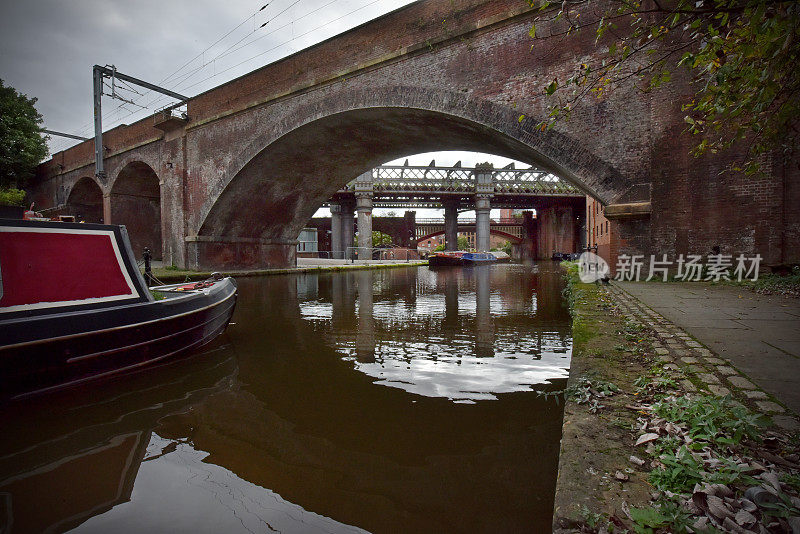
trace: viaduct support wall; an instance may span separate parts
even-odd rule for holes
[[[338,203],[331,203],[330,208],[332,217],[331,218],[330,234],[331,244],[330,243],[331,258],[339,259],[343,258],[343,254],[342,223],[342,206]]]
[[[459,204],[458,200],[444,199],[442,203],[444,204],[445,244],[445,250],[454,251],[458,249],[458,208]]]
[[[358,223],[358,259],[364,260],[371,259],[372,253],[372,196],[369,194],[357,194],[357,201]]]
[[[697,140],[685,135],[683,103],[691,100],[694,90],[688,75],[676,68],[670,82],[644,94],[633,83],[617,87],[602,99],[589,99],[567,120],[543,131],[536,126],[547,117],[549,101],[540,91],[543,80],[568,76],[578,62],[606,60],[610,35],[598,42],[591,31],[566,36],[558,54],[546,53],[548,41],[531,41],[529,33],[536,10],[521,0],[421,0],[189,99],[186,119],[155,121],[153,116],[103,133],[107,179],[94,179],[92,142],[87,141],[60,153],[41,165],[27,192],[40,208],[62,208],[80,179],[92,179],[102,192],[104,222],[114,222],[112,190],[128,164],[151,168],[160,188],[162,241],[165,260],[183,266],[215,269],[292,266],[296,236],[313,212],[353,177],[400,155],[452,149],[488,152],[539,166],[579,185],[608,208],[646,203],[647,213],[623,214],[616,224],[619,234],[617,254],[666,254],[672,258],[682,254],[761,254],[764,266],[800,263],[800,166],[777,153],[763,157],[763,176],[754,177],[728,170],[746,153],[744,146],[694,159],[689,153]],[[572,207],[572,223],[561,209],[544,206],[538,220],[537,257],[577,250],[572,229],[578,210]],[[342,211],[340,250],[353,246],[353,205]],[[447,249],[457,249],[455,206],[447,206]],[[563,21],[554,20],[536,27],[541,35],[559,35]],[[596,4],[575,5],[576,15],[593,16]],[[453,196],[464,196],[453,183]]]
[[[515,258],[523,261],[536,259],[536,252],[537,248],[536,243],[537,236],[536,227],[536,220],[534,219],[532,211],[522,211],[523,221],[523,239],[521,243],[515,247]]]
[[[251,240],[243,239],[235,240],[221,236],[198,236],[187,239],[188,258],[188,268],[198,270],[237,270],[260,269],[267,265],[296,265],[296,241],[287,241]]]
[[[567,253],[578,252],[580,245],[579,227],[576,223],[578,219],[572,206],[551,206],[537,211],[536,226],[537,239],[536,244],[536,259],[550,259],[554,252]]]

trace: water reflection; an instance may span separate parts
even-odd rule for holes
[[[215,391],[226,389],[235,375],[235,360],[217,346],[196,358],[178,361],[159,367],[156,373],[141,373],[119,380],[98,385],[90,391],[68,391],[0,408],[0,424],[3,430],[0,446],[0,532],[62,532],[130,500],[153,428],[160,417],[184,409]]]
[[[356,369],[376,379],[376,383],[431,397],[443,397],[460,402],[497,398],[495,394],[529,390],[568,376],[571,342],[558,292],[557,272],[532,273],[526,266],[498,265],[491,268],[424,270],[414,284],[401,285],[414,288],[414,293],[393,299],[395,277],[378,277],[367,271],[334,277],[328,289],[327,280],[314,281],[317,298],[301,302],[301,313],[351,361]],[[556,302],[548,309],[540,310],[537,296],[547,290],[543,303]]]
[[[568,317],[561,304],[559,273],[540,273],[509,267],[449,273],[410,269],[242,279],[235,323],[208,353],[112,383],[0,409],[0,422],[6,430],[0,442],[0,531],[168,532],[454,532],[545,531],[549,529],[560,436],[561,407],[556,398],[530,392],[531,384],[542,391],[558,390],[569,353]],[[543,371],[552,359],[553,374]]]

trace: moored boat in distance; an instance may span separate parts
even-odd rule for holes
[[[440,251],[432,254],[428,257],[429,267],[448,266],[458,266],[463,265],[462,256],[467,253],[464,251]]]
[[[449,266],[457,266],[487,264],[494,263],[498,261],[495,255],[491,253],[481,252],[453,251],[443,251],[432,254],[428,259],[430,267]]]
[[[0,220],[0,402],[72,386],[134,370],[181,354],[210,342],[227,327],[236,303],[236,285],[233,279],[218,276],[204,282],[155,287],[157,298],[151,293],[137,267],[124,226],[43,222],[19,220]]]

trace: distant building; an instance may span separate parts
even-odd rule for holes
[[[597,244],[597,253],[603,258],[610,262],[612,252],[617,246],[618,237],[613,223],[604,216],[603,207],[601,203],[592,197],[586,196],[586,238],[587,246],[593,247]]]
[[[303,228],[298,236],[297,251],[297,257],[318,257],[318,237],[316,228]]]
[[[517,209],[501,208],[500,211],[500,219],[520,218],[522,217],[522,213],[526,209]]]

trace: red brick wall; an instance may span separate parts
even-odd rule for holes
[[[189,102],[189,125],[180,141],[150,142],[161,137],[150,118],[106,133],[109,177],[104,194],[126,162],[139,159],[152,167],[162,182],[162,200],[171,248],[185,247],[177,257],[191,257],[183,238],[197,234],[274,240],[267,246],[245,246],[243,240],[226,259],[245,258],[250,265],[259,261],[253,254],[269,249],[269,257],[283,261],[293,255],[279,250],[336,188],[372,166],[405,154],[454,148],[487,151],[534,163],[542,163],[585,186],[588,192],[605,203],[651,200],[651,218],[619,222],[608,253],[655,254],[706,253],[719,245],[721,253],[760,253],[768,264],[800,262],[800,173],[796,162],[765,161],[765,179],[732,174],[725,168],[742,153],[727,152],[696,159],[687,154],[695,141],[684,134],[682,103],[691,91],[679,68],[670,83],[649,94],[623,87],[602,100],[590,100],[574,112],[570,121],[544,133],[534,127],[548,106],[540,87],[549,80],[567,78],[577,60],[604,54],[604,41],[597,45],[591,27],[564,40],[531,42],[527,36],[531,17],[525,15],[492,25],[510,12],[526,10],[525,0],[422,0],[196,97]],[[60,153],[40,168],[40,182],[30,192],[40,205],[64,203],[77,179],[93,175],[91,141]],[[224,246],[197,245],[197,257],[224,258]],[[560,30],[559,22],[537,27],[540,36]],[[547,253],[566,244],[541,242],[539,250]]]

